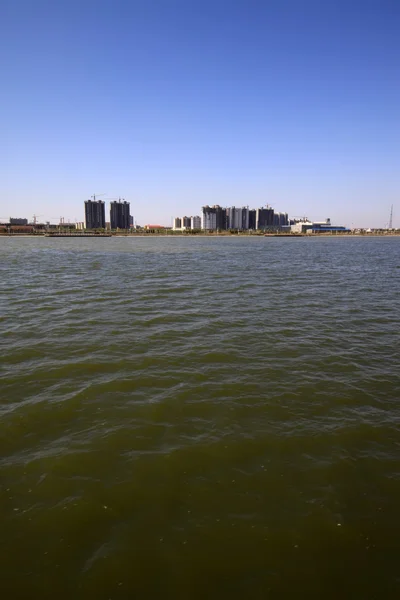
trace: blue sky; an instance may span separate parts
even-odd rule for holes
[[[59,218],[83,220],[83,201],[94,193],[127,198],[137,222],[170,224],[172,215],[199,214],[202,204],[262,206],[267,203],[294,216],[305,215],[319,220],[328,216],[342,225],[381,226],[388,222],[390,205],[394,203],[395,223],[400,228],[400,0],[230,0],[67,0],[3,0],[0,11],[1,79],[1,140],[0,217],[41,215],[54,223]]]

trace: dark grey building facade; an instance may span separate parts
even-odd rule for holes
[[[202,214],[202,229],[209,230],[227,230],[227,209],[217,205],[211,207],[207,205],[207,206],[202,207],[203,216]]]
[[[275,227],[279,228],[284,227],[289,225],[288,213],[281,213],[278,212],[274,213],[274,227]]]
[[[227,228],[227,213],[226,208],[224,208],[218,205],[215,205],[214,208],[215,208],[216,220],[216,229],[219,230],[226,230]]]
[[[260,208],[256,209],[256,230],[260,230],[275,226],[274,225],[274,209],[269,207],[265,208]]]
[[[111,229],[129,229],[130,225],[130,203],[125,201],[114,201],[110,203],[110,221]]]
[[[249,212],[249,229],[251,230],[255,230],[256,228],[256,210],[254,209],[250,209]]]
[[[10,220],[9,218],[10,225],[22,225],[24,226],[28,225],[28,219],[24,218],[16,218],[10,217]]]
[[[105,205],[104,201],[98,201],[87,200],[85,203],[85,229],[94,229],[105,228]]]

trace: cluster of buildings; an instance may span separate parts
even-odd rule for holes
[[[322,222],[311,221],[306,217],[295,219],[289,219],[288,213],[277,212],[269,205],[255,209],[247,207],[222,207],[218,205],[210,206],[202,206],[202,216],[188,217],[178,217],[174,219],[173,229],[183,231],[200,229],[204,231],[263,231],[299,234],[310,233],[332,233],[349,232],[350,230],[343,226],[333,225],[329,218]]]
[[[117,201],[110,202],[110,221],[106,222],[105,211],[105,202],[101,200],[96,200],[94,196],[94,199],[85,201],[85,216],[84,229],[110,229],[114,230],[118,229],[122,229],[126,230],[133,226],[133,218],[130,214],[130,203],[120,199]]]
[[[173,230],[177,231],[178,230],[200,230],[202,227],[201,216],[193,216],[189,217],[185,216],[183,217],[175,217],[173,224]]]
[[[206,231],[224,231],[235,230],[239,231],[254,230],[279,230],[289,227],[289,219],[287,213],[275,212],[273,208],[267,205],[265,208],[250,209],[249,207],[222,207],[218,205],[210,206],[203,206],[201,216],[183,217],[175,217],[173,227],[174,230],[191,230],[200,229]]]
[[[329,218],[324,221],[312,221],[305,217],[290,220],[287,213],[277,212],[269,205],[251,210],[248,206],[238,207],[223,207],[219,205],[210,206],[206,205],[202,207],[201,215],[176,217],[173,221],[172,230],[186,232],[253,231],[275,232],[296,234],[313,233],[345,233],[351,231],[344,226],[332,224]],[[19,233],[27,233],[35,231],[56,229],[61,230],[71,230],[75,229],[86,230],[133,230],[134,220],[130,213],[130,203],[122,199],[110,201],[109,209],[110,219],[106,222],[106,212],[105,201],[92,196],[90,200],[84,201],[85,221],[80,223],[65,223],[61,216],[59,225],[52,225],[48,222],[44,223],[37,223],[35,214],[31,223],[25,218],[10,218],[8,223],[0,223],[1,230]],[[139,230],[143,229],[149,232],[167,231],[172,228],[159,225],[147,225],[143,228],[135,227]]]

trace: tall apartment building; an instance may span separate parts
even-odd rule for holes
[[[173,229],[176,230],[181,229],[182,225],[182,219],[180,217],[176,217],[175,219],[174,217]]]
[[[201,225],[202,229],[207,230],[223,230],[227,228],[227,224],[226,209],[225,209],[218,205],[211,207],[207,205],[207,206],[202,207],[202,220]]]
[[[283,212],[277,214],[279,214],[279,226],[281,227],[288,226],[289,222],[288,215],[287,213],[281,213]]]
[[[256,209],[256,229],[259,230],[265,229],[269,227],[274,227],[274,209],[268,207],[265,208],[260,208]]]
[[[178,217],[174,218],[173,225],[173,229],[176,230],[184,230],[191,229],[191,217],[183,216],[185,217]]]
[[[130,225],[130,203],[128,202],[119,200],[118,202],[114,201],[110,203],[110,217],[111,229],[129,229]]]
[[[249,230],[249,211],[248,207],[237,208],[235,207],[231,207],[226,209],[227,219],[227,229],[245,230]]]
[[[227,229],[237,229],[238,227],[237,225],[238,217],[236,213],[236,208],[234,207],[229,207],[227,208],[226,209],[226,225]]]
[[[216,214],[215,210],[211,207],[207,205],[207,206],[202,207],[201,226],[202,230],[215,230],[216,228]]]
[[[278,228],[286,226],[289,224],[288,215],[287,213],[280,213],[276,212],[275,214],[274,212],[274,227],[278,227]]]
[[[248,230],[249,228],[249,211],[248,207],[243,207],[238,209],[237,208],[237,213],[238,229],[241,230]]]
[[[199,216],[192,216],[191,219],[191,229],[201,229],[202,224],[201,223],[201,217]]]
[[[255,230],[256,228],[256,211],[255,209],[251,209],[248,211],[249,215],[249,223],[248,228],[251,230]]]
[[[84,202],[85,206],[85,229],[94,229],[105,228],[105,205],[104,201],[96,201],[88,200]]]
[[[227,228],[227,222],[226,209],[218,205],[215,205],[214,207],[216,211],[216,228],[219,230],[226,230]]]

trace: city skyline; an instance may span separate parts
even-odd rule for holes
[[[187,212],[183,215],[170,217],[170,222],[166,224],[157,219],[160,226],[175,229],[194,229],[227,230],[231,229],[244,230],[261,230],[266,228],[283,227],[299,222],[306,222],[323,223],[332,221],[331,217],[317,218],[305,214],[291,215],[287,212],[278,211],[268,204],[256,207],[247,205],[239,206],[223,206],[216,204],[211,206],[207,204],[193,214]],[[66,219],[62,215],[58,219],[48,220],[35,214],[30,218],[25,215],[12,216],[6,217],[0,217],[0,224],[23,225],[33,224],[74,225],[80,229],[127,229],[138,226],[143,227],[150,223],[149,219],[140,223],[130,212],[130,203],[123,199],[106,198],[102,199],[97,196],[105,196],[105,193],[100,195],[92,195],[90,199],[84,201],[84,212],[83,219]],[[372,227],[371,229],[397,229],[394,209],[394,205],[391,205],[388,219],[383,226]],[[350,228],[346,223],[345,226],[349,229],[364,229],[353,223]],[[212,220],[205,218],[205,212],[213,213]],[[106,206],[107,202],[109,206],[106,217]]]
[[[400,64],[400,5],[388,0],[323,2],[289,0],[247,3],[243,0],[191,2],[147,2],[143,0],[94,3],[90,0],[55,3],[47,0],[9,2],[3,16],[3,96],[2,193],[0,203],[0,217],[38,215],[45,220],[82,221],[82,193],[123,191],[130,200],[136,221],[171,223],[171,217],[188,212],[195,215],[204,203],[240,206],[244,204],[284,206],[289,215],[305,214],[320,221],[327,215],[351,227],[383,227],[389,221],[390,207],[394,204],[394,224],[398,224],[400,137],[398,69]]]
[[[61,208],[58,212],[60,213],[59,217],[50,217],[45,214],[38,214],[28,210],[23,213],[15,204],[12,208],[5,206],[1,211],[0,222],[8,222],[10,219],[27,221],[27,223],[33,223],[35,222],[57,224],[64,222],[74,224],[86,223],[86,218],[85,209],[79,211],[78,216],[71,217],[61,214]],[[396,208],[396,204],[393,203],[389,205],[380,206],[380,210],[376,214],[376,218],[372,218],[372,225],[359,225],[358,221],[350,223],[345,220],[337,211],[332,210],[327,214],[334,215],[332,220],[343,222],[347,226],[353,229],[358,228],[369,228],[384,229],[388,227],[391,220],[393,228],[399,228]],[[148,211],[140,210],[140,202],[135,205],[135,215],[129,215],[135,222],[130,224],[144,225],[143,224],[156,222],[165,227],[172,227],[174,220],[177,216],[177,212],[173,213],[171,209],[164,214],[170,213],[168,218],[161,218],[155,213]],[[299,219],[310,218],[314,221],[322,221],[327,218],[325,213],[321,210],[316,210],[310,214],[303,210],[295,210],[296,214],[292,215],[286,211],[290,218]],[[193,211],[185,210],[185,204],[180,215],[200,217],[200,211],[198,206]],[[145,217],[141,219],[135,216],[141,214],[144,215],[149,214],[153,214],[152,218]],[[105,223],[110,222],[111,218],[109,212],[105,216]],[[112,201],[105,198],[102,202],[116,203],[116,201]],[[264,202],[264,204],[256,208],[264,208],[270,204]],[[187,202],[186,207],[194,206]],[[216,204],[224,208],[230,208],[230,207]],[[82,206],[82,199],[78,202]],[[239,202],[237,208],[242,207]],[[249,207],[249,204],[242,205]],[[67,211],[67,215],[72,213]],[[85,200],[84,204],[89,201]]]

